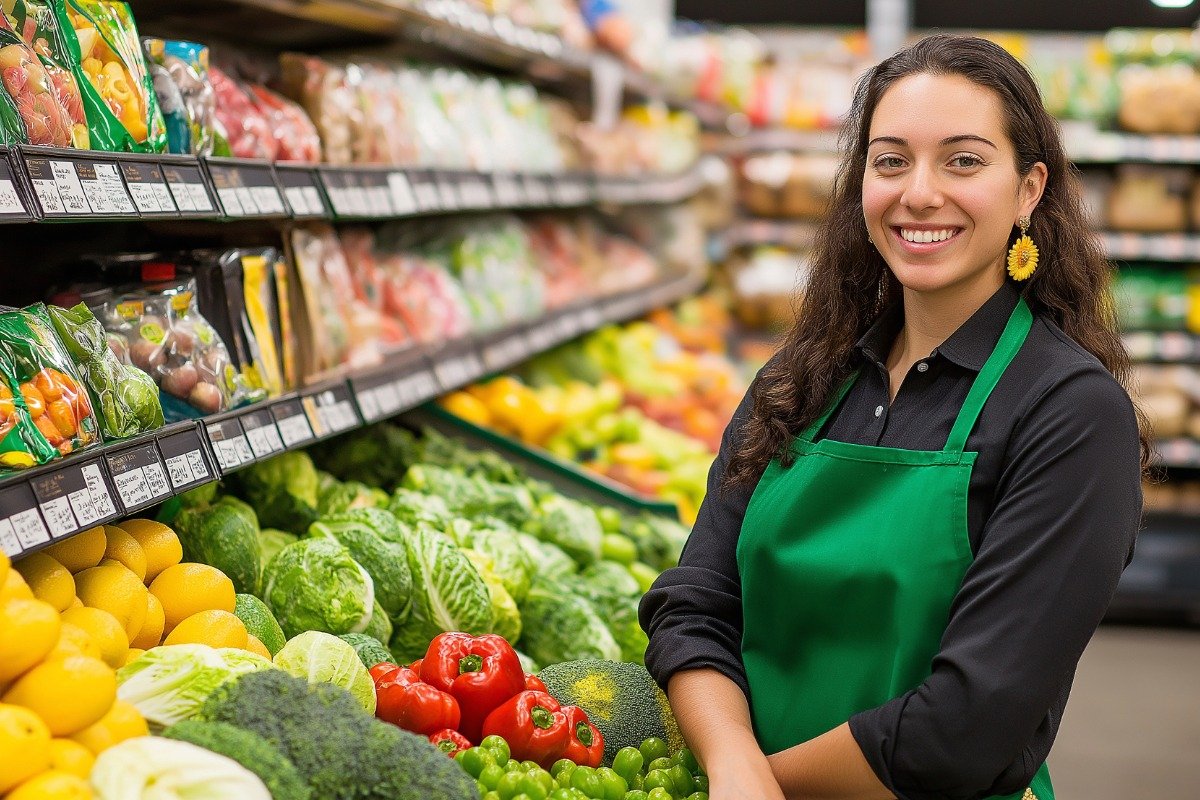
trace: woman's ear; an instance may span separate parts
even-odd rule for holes
[[[1019,216],[1031,216],[1042,197],[1048,178],[1048,170],[1044,162],[1036,162],[1026,175],[1022,177],[1019,192]]]

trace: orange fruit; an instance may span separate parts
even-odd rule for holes
[[[101,660],[114,669],[122,665],[130,645],[124,628],[116,618],[102,609],[90,607],[68,609],[62,615],[62,620],[85,631],[89,639],[98,647]]]
[[[35,777],[17,787],[7,796],[5,800],[93,800],[94,796],[89,782],[80,776],[59,770],[50,770]]]
[[[68,655],[83,655],[99,659],[101,658],[101,651],[99,646],[84,629],[68,621],[63,621],[61,627],[60,636],[55,646],[47,656],[45,660],[64,657]]]
[[[251,634],[247,634],[247,643],[244,649],[255,654],[260,655],[269,660],[272,658],[271,654],[264,644],[256,637]]]
[[[85,778],[89,777],[95,758],[94,754],[81,744],[69,739],[52,739],[50,743],[51,769],[57,770]]]
[[[100,660],[84,656],[69,656],[44,662],[27,671],[10,686],[0,701],[28,708],[41,718],[54,736],[66,736],[84,729],[98,721],[108,712],[116,698],[117,681],[113,669]]]
[[[154,580],[163,570],[180,562],[183,556],[181,543],[175,532],[166,525],[153,520],[135,518],[122,521],[119,527],[128,533],[143,549],[146,559],[145,581],[149,582]]]
[[[106,537],[106,549],[104,555],[105,559],[113,559],[125,566],[138,576],[139,580],[144,581],[146,577],[147,567],[146,555],[142,547],[135,538],[121,528],[114,525],[105,525],[103,529]]]
[[[0,704],[0,795],[50,767],[51,760],[51,734],[46,724],[31,710],[16,705]]]
[[[96,755],[126,739],[149,735],[147,722],[132,704],[118,699],[100,720],[83,730],[71,735],[70,740],[83,746]]]
[[[137,574],[122,565],[100,565],[83,571],[76,576],[76,588],[78,596],[84,605],[108,611],[122,624],[129,640],[135,638],[143,625],[147,611],[146,588]]]
[[[165,623],[163,606],[156,596],[147,591],[146,595],[147,603],[147,610],[142,627],[137,635],[130,643],[130,647],[139,648],[144,650],[158,646],[162,640]]]
[[[70,572],[55,559],[43,552],[36,552],[25,557],[15,565],[15,569],[21,574],[34,596],[48,603],[58,611],[62,611],[69,607],[75,596],[75,582]]]
[[[244,623],[233,613],[222,610],[205,610],[192,615],[184,619],[168,634],[163,643],[167,645],[186,644],[202,644],[217,648],[231,648],[246,649],[248,636]]]
[[[151,583],[148,591],[157,597],[163,607],[165,620],[164,631],[169,633],[184,619],[204,610],[222,610],[232,613],[235,607],[236,595],[232,581],[218,569],[204,564],[185,562],[164,569]]]
[[[96,566],[104,556],[107,544],[103,526],[84,531],[47,547],[43,552],[52,557],[72,573],[76,573],[88,568]]]
[[[58,614],[52,606],[40,600],[12,599],[0,605],[0,684],[12,680],[43,660],[54,647],[60,637],[61,621]]]

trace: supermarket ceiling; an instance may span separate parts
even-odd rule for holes
[[[1068,2],[1047,2],[1043,0],[1008,0],[1002,3],[955,0],[911,0],[914,11],[914,27],[921,29],[936,28],[960,29],[964,28],[1054,30],[1061,31],[1084,30],[1100,31],[1119,26],[1154,27],[1192,27],[1200,16],[1200,0],[1183,9],[1160,8],[1150,0],[1078,0]],[[758,0],[749,3],[724,0],[676,0],[676,15],[686,18],[736,24],[864,25],[866,1],[826,0]]]

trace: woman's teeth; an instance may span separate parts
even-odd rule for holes
[[[935,231],[924,230],[924,231],[904,229],[900,228],[901,237],[907,241],[915,243],[927,243],[945,241],[955,234],[955,229],[946,229]]]

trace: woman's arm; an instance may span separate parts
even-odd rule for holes
[[[895,796],[878,779],[851,733],[848,724],[842,725],[814,739],[768,757],[773,774],[788,800],[894,800]]]
[[[772,773],[772,768],[759,747],[753,732],[750,713],[746,697],[738,685],[715,669],[703,668],[676,672],[669,681],[668,696],[682,734],[709,777],[709,800],[784,800],[785,796]]]

